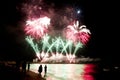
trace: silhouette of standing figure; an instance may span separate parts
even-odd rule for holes
[[[45,76],[47,72],[47,65],[44,66]]]
[[[28,72],[30,69],[30,63],[28,61]]]
[[[22,64],[22,70],[25,74],[26,72],[26,62],[25,60]]]
[[[42,65],[40,65],[38,71],[40,75],[42,71]]]

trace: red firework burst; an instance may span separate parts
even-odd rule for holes
[[[87,29],[85,25],[80,26],[80,27],[79,29],[78,24],[79,23],[67,26],[67,29],[65,29],[65,35],[68,40],[72,40],[74,43],[79,42],[80,42],[84,44],[85,44],[89,41],[90,37],[90,33],[91,34],[89,30]]]
[[[27,34],[37,39],[37,38],[41,38],[43,36],[48,32],[48,26],[50,23],[50,18],[46,17],[42,17],[44,18],[33,19],[35,20],[30,20],[26,21],[26,25],[25,30],[26,34]]]

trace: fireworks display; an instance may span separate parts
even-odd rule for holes
[[[42,61],[44,61],[49,58],[60,59],[66,56],[66,59],[70,62],[74,62],[74,58],[76,57],[76,54],[79,49],[83,48],[83,46],[87,44],[89,41],[91,33],[89,29],[87,29],[85,25],[81,25],[79,24],[79,20],[74,20],[73,15],[71,16],[66,15],[62,15],[59,13],[54,11],[51,7],[46,10],[45,10],[43,5],[39,6],[38,5],[42,3],[42,2],[40,3],[35,3],[33,6],[31,3],[24,6],[24,10],[28,16],[27,21],[26,19],[26,24],[24,28],[24,30],[26,33],[26,40],[31,46],[35,52],[37,57]],[[65,14],[73,13],[73,7],[72,9],[68,7],[63,9],[65,10]],[[56,16],[57,14],[57,18]],[[35,14],[36,13],[38,14]]]

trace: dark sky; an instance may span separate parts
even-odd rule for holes
[[[107,2],[94,0],[69,0],[69,3],[68,0],[51,0],[47,1],[47,0],[46,1],[48,4],[52,2],[55,3],[58,8],[59,8],[64,5],[73,5],[82,8],[84,17],[84,22],[87,27],[91,30],[92,36],[87,48],[87,52],[92,56],[95,56],[104,58],[106,61],[108,58],[114,60],[119,58],[118,54],[118,50],[119,50],[117,46],[118,46],[119,40],[117,25],[117,16],[118,10],[117,5],[113,6],[114,2],[112,1]],[[15,57],[19,57],[17,56],[22,54],[20,53],[27,53],[23,51],[27,51],[26,45],[23,38],[24,38],[24,33],[19,25],[20,25],[20,20],[21,22],[24,17],[24,15],[19,12],[21,11],[18,11],[16,6],[20,5],[23,0],[14,0],[14,2],[10,0],[3,0],[0,4],[0,11],[1,9],[0,16],[1,21],[0,24],[0,36],[1,34],[0,43],[0,54],[3,55],[8,55],[7,57],[15,55]],[[11,29],[15,28],[14,29],[14,30]],[[18,32],[17,34],[15,33]],[[20,35],[21,33],[21,37]],[[14,31],[15,30],[17,31]]]

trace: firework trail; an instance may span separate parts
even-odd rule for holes
[[[34,41],[34,39],[29,36],[28,35],[25,39],[31,46],[34,50],[38,58],[40,59],[39,55],[40,51],[38,45],[39,44],[34,43],[33,39]]]

